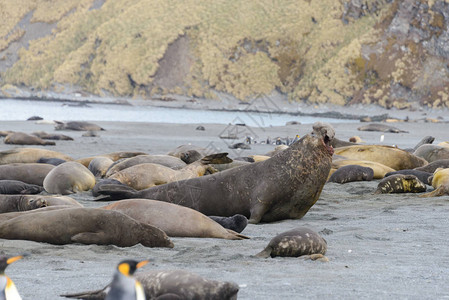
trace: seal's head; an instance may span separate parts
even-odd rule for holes
[[[331,145],[331,143],[335,136],[335,131],[331,125],[327,123],[317,122],[316,121],[313,125],[313,129],[312,134],[314,136],[320,137],[331,155],[333,155],[334,151]]]

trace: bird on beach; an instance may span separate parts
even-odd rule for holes
[[[21,259],[26,255],[25,254],[11,257],[5,256],[0,256],[0,299],[11,300],[20,300],[22,299],[18,292],[18,291],[13,281],[9,277],[5,275],[5,270],[7,266],[16,261]]]
[[[116,270],[108,292],[105,299],[108,300],[145,300],[145,295],[144,290],[142,286],[133,276],[133,275],[137,269],[145,265],[150,261],[146,260],[140,261],[130,260],[124,260],[119,263]]]

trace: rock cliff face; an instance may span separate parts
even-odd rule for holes
[[[214,98],[220,93],[226,93],[242,100],[248,100],[257,95],[279,92],[293,101],[347,105],[355,103],[374,103],[385,107],[414,108],[421,106],[449,107],[449,3],[441,0],[366,0],[286,0],[282,1],[262,0],[255,1],[161,0],[38,0],[30,1],[0,0],[0,84],[4,93],[14,88],[66,92],[74,89],[94,94],[136,97],[147,97],[172,93],[186,96]]]

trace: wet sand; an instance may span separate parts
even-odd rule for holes
[[[351,299],[360,298],[431,299],[448,297],[449,268],[446,262],[449,252],[447,237],[448,196],[436,198],[419,198],[417,194],[373,195],[379,181],[346,183],[342,185],[333,183],[326,184],[319,200],[303,218],[267,224],[250,225],[241,233],[250,236],[251,240],[233,241],[217,239],[172,238],[175,248],[146,248],[140,245],[128,248],[91,245],[70,245],[58,246],[27,241],[0,240],[1,250],[5,254],[32,253],[28,257],[8,267],[7,273],[15,282],[24,299],[59,299],[58,294],[101,288],[110,281],[116,263],[125,258],[150,259],[151,263],[143,269],[186,269],[211,279],[233,281],[240,285],[238,299]],[[56,141],[56,145],[44,148],[62,152],[78,158],[116,151],[142,151],[153,154],[166,153],[181,144],[191,143],[218,151],[229,151],[231,157],[253,154],[263,154],[273,149],[273,145],[252,144],[252,150],[236,151],[227,148],[229,144],[242,141],[223,140],[217,136],[242,129],[259,141],[269,138],[303,135],[311,131],[311,124],[264,128],[254,128],[205,124],[205,131],[194,130],[198,125],[123,123],[97,122],[107,130],[99,133],[99,137],[81,137],[82,132],[59,132],[74,137],[76,141]],[[265,247],[274,235],[303,225],[321,233],[328,243],[328,263],[307,261],[296,258],[259,259],[253,256]],[[435,143],[449,140],[448,124],[416,122],[390,124],[410,133],[385,133],[356,131],[360,124],[334,124],[337,137],[343,140],[358,134],[366,143],[375,143],[409,148],[415,146],[426,134],[436,137]],[[37,125],[32,122],[0,122],[0,130],[13,130],[31,133],[39,130],[53,132],[53,125]],[[107,204],[93,202],[89,192],[73,196],[86,206],[93,207]],[[13,145],[6,145],[0,142],[0,151],[18,147]],[[384,135],[384,140],[380,143],[380,135]],[[239,136],[246,135],[240,131]]]

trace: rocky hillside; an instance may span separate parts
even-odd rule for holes
[[[441,0],[338,0],[237,0],[233,1],[219,0],[0,0],[0,83],[4,96],[15,89],[38,91],[70,92],[76,90],[103,96],[116,96],[150,98],[155,95],[173,94],[211,98],[223,93],[245,101],[259,94],[280,93],[291,100],[346,105],[357,103],[375,103],[384,107],[415,108],[423,105],[435,107],[449,107],[449,3]]]

